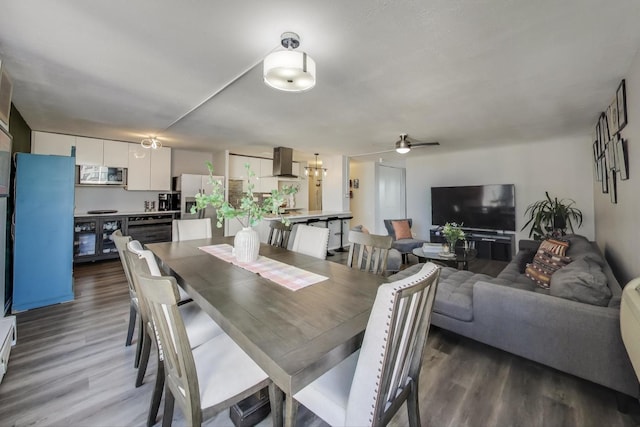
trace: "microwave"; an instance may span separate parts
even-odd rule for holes
[[[126,175],[127,169],[120,167],[113,167],[89,165],[78,165],[78,184],[85,185],[107,185],[122,186],[126,185]]]

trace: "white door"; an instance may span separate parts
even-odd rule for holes
[[[376,234],[387,234],[383,221],[385,219],[393,219],[406,218],[406,207],[405,168],[394,167],[376,164]]]

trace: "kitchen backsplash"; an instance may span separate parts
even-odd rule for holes
[[[122,188],[84,187],[76,187],[75,192],[75,213],[85,213],[90,210],[114,209],[120,212],[144,212],[144,201],[155,201],[156,211],[158,208],[158,191],[127,191]]]

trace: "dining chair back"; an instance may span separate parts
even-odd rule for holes
[[[329,236],[329,229],[305,225],[297,225],[294,240],[291,249],[293,251],[308,255],[322,259],[326,259]]]
[[[273,246],[279,246],[277,247],[287,248],[292,228],[291,224],[286,225],[282,222],[277,220],[273,220],[269,222],[270,228],[269,237],[268,235],[267,243]]]
[[[125,346],[131,345],[138,311],[138,298],[132,282],[130,271],[126,262],[125,254],[127,242],[131,241],[131,236],[124,236],[119,229],[112,233],[111,240],[115,243],[123,268],[127,282],[130,298],[130,311],[129,322]],[[138,341],[136,355],[134,365],[138,368],[141,345],[141,341],[139,338]]]
[[[420,426],[418,398],[418,387],[424,347],[426,342],[440,270],[434,263],[426,263],[418,273],[404,279],[379,286],[367,325],[361,349],[347,358],[294,395],[295,401],[300,403],[331,425],[365,426],[385,426],[403,404],[407,403],[409,426]]]
[[[172,242],[198,239],[208,238],[212,238],[212,227],[210,218],[204,218],[200,219],[172,220]]]
[[[350,231],[348,239],[351,244],[348,255],[347,266],[353,268],[357,268],[364,271],[372,272],[375,274],[384,274],[386,270],[388,256],[392,243],[392,236],[375,235],[356,231]]]
[[[175,278],[168,276],[156,277],[148,275],[136,270],[136,274],[154,324],[163,347],[165,378],[165,407],[163,417],[163,426],[169,426],[173,417],[173,409],[176,402],[187,420],[188,425],[200,426],[204,419],[260,390],[266,386],[272,386],[267,375],[226,334],[221,334],[193,349],[190,344],[184,322],[178,307],[178,292]]]

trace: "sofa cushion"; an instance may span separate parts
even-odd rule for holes
[[[566,255],[571,257],[574,260],[581,258],[588,255],[602,267],[606,266],[606,261],[597,247],[585,237],[578,235],[567,235],[563,237],[570,242],[570,246],[567,251]]]
[[[487,281],[494,278],[483,274],[475,274],[469,271],[459,270],[449,267],[442,267],[438,284],[437,297],[434,303],[434,312],[463,321],[473,321],[473,286],[478,281]]]
[[[551,252],[553,254],[561,256],[565,256],[566,252],[570,245],[569,241],[565,240],[556,239],[548,238],[541,243],[539,247],[538,252],[543,251]]]
[[[567,266],[557,271],[551,278],[550,295],[589,304],[601,306],[607,306],[611,298],[612,294],[607,285],[607,279],[598,260],[591,255],[586,255],[577,259]]]
[[[399,240],[395,240],[392,244],[392,247],[402,253],[411,253],[413,249],[417,248],[422,246],[425,242],[424,240],[414,239],[403,239]]]

